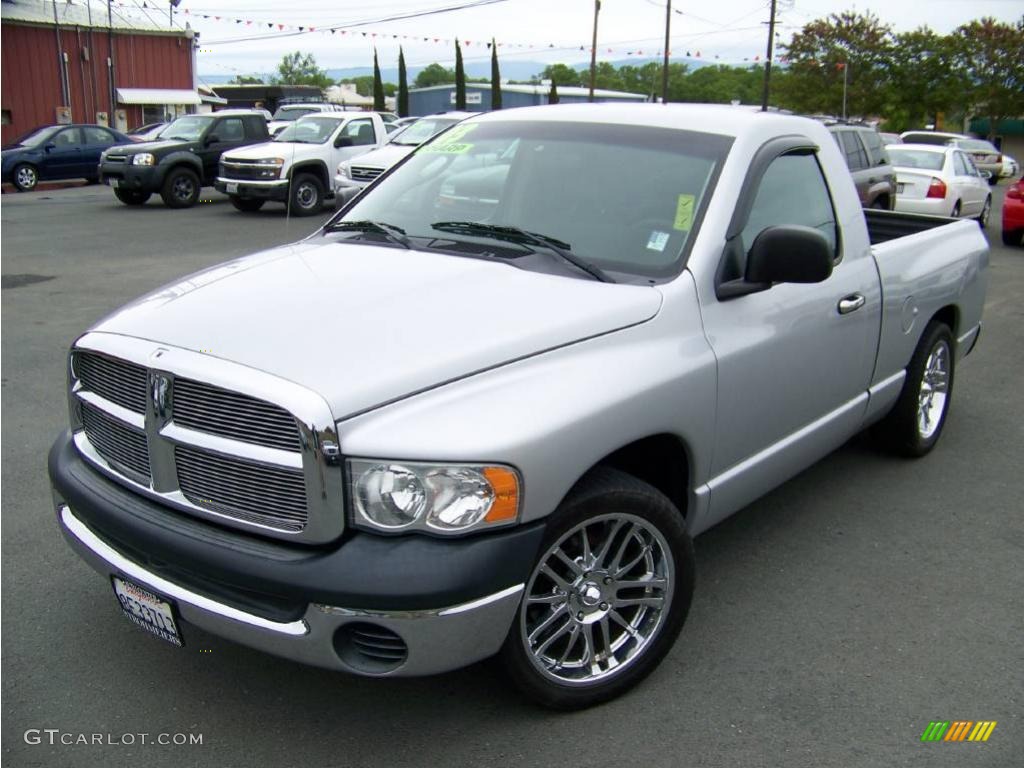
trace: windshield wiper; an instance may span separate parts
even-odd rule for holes
[[[571,253],[570,244],[546,235],[530,232],[514,226],[486,224],[466,221],[433,222],[432,228],[440,231],[509,240],[510,242],[528,243],[545,248],[573,266],[601,282],[614,283],[614,279],[598,267]]]
[[[365,220],[341,221],[329,225],[324,229],[329,232],[347,231],[358,232],[375,232],[383,235],[388,241],[408,249],[413,249],[412,245],[402,228],[384,222]]]

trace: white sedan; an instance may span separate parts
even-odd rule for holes
[[[954,147],[917,144],[890,145],[886,150],[896,173],[897,189],[895,211],[957,217],[974,217],[985,227],[991,210],[992,200],[987,173],[979,171],[968,153]]]

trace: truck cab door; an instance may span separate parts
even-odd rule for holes
[[[364,118],[360,117],[347,121],[336,135],[334,139],[334,146],[332,158],[332,165],[329,170],[333,174],[339,163],[366,153],[379,145],[383,137],[383,131],[382,124],[375,121],[370,117]],[[348,139],[352,141],[341,141],[342,146],[338,146],[340,139]]]
[[[756,158],[741,193],[716,280],[717,299],[702,307],[706,335],[718,362],[718,399],[716,437],[709,487],[712,523],[735,511],[844,442],[861,427],[880,331],[881,303],[879,281],[865,233],[859,242],[844,242],[833,202],[813,145],[795,136],[771,141]],[[744,277],[747,255],[755,238],[768,227],[790,224],[812,227],[825,235],[835,253],[831,276],[818,283],[776,283],[747,294],[723,295],[722,284]]]
[[[238,117],[227,117],[216,121],[206,133],[201,147],[198,152],[203,166],[203,184],[210,184],[216,178],[219,158],[225,152],[248,143],[242,118]]]

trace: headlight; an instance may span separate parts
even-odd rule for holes
[[[155,158],[153,154],[149,153],[138,153],[132,157],[132,165],[152,166],[155,162]]]
[[[349,460],[348,467],[351,480],[350,497],[356,525],[377,530],[392,531],[418,530],[439,533],[461,533],[516,523],[519,512],[519,476],[512,468],[487,465],[445,465],[405,462]]]
[[[350,179],[352,178],[350,165],[346,162],[343,162],[338,165],[337,173],[345,178]]]

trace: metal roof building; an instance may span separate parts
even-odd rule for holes
[[[61,122],[100,123],[124,130],[186,111],[195,111],[205,100],[196,90],[194,75],[194,37],[193,30],[170,26],[167,16],[159,12],[138,16],[116,7],[108,17],[106,3],[69,0],[1,0],[2,42],[0,49],[3,75],[0,102],[2,109],[2,139],[4,144],[38,126]]]
[[[409,107],[411,116],[420,116],[455,109],[455,84],[449,84],[409,90]],[[503,108],[507,108],[547,104],[551,84],[512,84],[502,83],[501,88]],[[491,85],[487,83],[466,83],[467,106],[466,111],[489,111],[491,107]],[[642,102],[648,100],[646,95],[607,90],[595,89],[595,101]],[[587,88],[566,86],[557,88],[560,103],[579,103],[588,101],[589,92]]]

